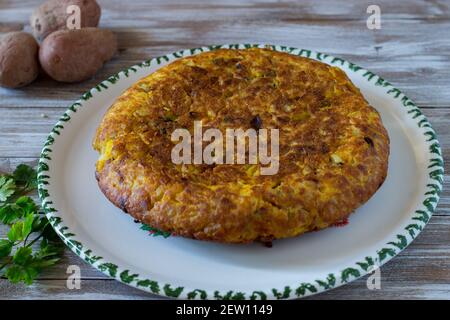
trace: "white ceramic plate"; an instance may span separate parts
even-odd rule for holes
[[[95,130],[107,109],[122,92],[136,81],[178,58],[223,47],[234,49],[261,45],[226,45],[185,50],[143,62],[107,79],[85,94],[66,111],[48,137],[39,162],[39,193],[48,218],[57,232],[69,247],[84,260],[113,278],[146,291],[171,297],[205,299],[254,299],[293,298],[305,296],[334,288],[366,274],[396,255],[410,243],[425,226],[437,204],[442,185],[443,163],[440,147],[432,128],[415,104],[397,89],[380,77],[345,60],[308,50],[276,46],[269,46],[276,50],[312,58],[342,68],[361,91],[366,98],[380,113],[391,140],[391,152],[387,179],[379,191],[352,215],[347,226],[310,233],[296,238],[275,241],[273,248],[266,248],[260,244],[242,245],[229,245],[198,241],[172,236],[151,235],[109,202],[100,191],[94,176],[94,166],[97,156],[91,145]]]

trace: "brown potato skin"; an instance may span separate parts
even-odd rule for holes
[[[37,39],[42,40],[54,31],[67,29],[67,19],[70,15],[66,13],[66,8],[70,5],[76,5],[80,7],[81,17],[81,28],[90,27],[97,27],[101,16],[101,8],[95,0],[49,0],[42,4],[42,5],[35,9],[30,18],[30,22],[34,35]]]
[[[23,32],[13,32],[5,35],[0,39],[0,86],[10,88],[16,88],[24,86],[35,80],[39,73],[38,52],[39,47],[35,39],[30,34]]]
[[[109,30],[94,28],[85,28],[77,30],[62,30],[54,32],[43,41],[39,53],[39,59],[43,69],[49,76],[58,81],[63,82],[79,82],[91,78],[102,67],[104,63],[112,58],[117,49],[117,39],[113,32]]]

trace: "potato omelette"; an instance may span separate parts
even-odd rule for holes
[[[93,145],[99,156],[96,166],[96,176],[100,189],[111,202],[135,219],[164,231],[191,238],[230,243],[269,242],[275,239],[297,236],[306,232],[323,229],[342,221],[370,198],[384,182],[387,174],[389,151],[389,137],[379,114],[367,101],[341,69],[311,59],[267,49],[253,48],[240,50],[219,49],[179,59],[163,67],[137,82],[124,92],[107,111],[97,130]],[[193,133],[195,121],[201,121],[204,128],[216,128],[224,132],[229,128],[262,128],[279,130],[279,171],[273,175],[260,175],[261,164],[173,164],[170,153],[176,143],[171,140],[172,131],[182,127]]]

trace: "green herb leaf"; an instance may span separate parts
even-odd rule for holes
[[[31,198],[24,196],[18,198],[14,204],[9,203],[4,205],[5,206],[0,207],[0,220],[2,223],[10,225],[16,220],[25,216],[29,214],[36,214],[37,208],[34,202]]]
[[[12,250],[13,244],[12,242],[5,239],[1,239],[0,242],[0,258],[6,257],[6,256],[10,255],[10,254]]]
[[[59,259],[46,259],[39,257],[33,256],[31,247],[20,247],[16,252],[13,257],[12,261],[12,265],[8,267],[5,275],[10,281],[14,283],[23,282],[27,284],[31,284],[35,278],[41,271],[44,268],[54,264]]]
[[[13,257],[13,262],[16,264],[24,266],[25,265],[29,264],[33,258],[32,255],[32,248],[30,247],[19,247]]]
[[[36,215],[33,223],[32,232],[44,232],[49,223],[46,217],[44,216]],[[53,228],[50,227],[50,228],[53,232]],[[43,235],[45,239],[45,234],[43,234]]]
[[[63,244],[50,225],[45,215],[41,214],[39,208],[31,198],[23,195],[35,189],[37,185],[37,175],[34,169],[26,165],[19,165],[12,175],[0,175],[0,222],[10,228],[7,234],[7,239],[0,239],[0,276],[4,276],[14,283],[23,282],[30,285],[42,270],[53,265],[59,261],[59,257],[63,250]],[[41,241],[38,250],[33,244],[40,240]]]
[[[31,233],[35,216],[34,215],[33,213],[30,213],[26,215],[23,226],[22,233],[25,239],[30,233]]]
[[[23,197],[18,198],[15,203],[17,206],[23,210],[23,215],[26,215],[32,213],[36,213],[37,209],[37,208],[34,202],[30,197],[26,196],[21,196]]]
[[[13,204],[7,204],[2,207],[0,207],[0,221],[5,224],[9,225],[11,224],[17,219],[21,217],[21,211],[17,209],[17,207]]]
[[[5,274],[9,281],[13,283],[18,283],[22,281],[23,282],[28,285],[32,284],[33,280],[36,278],[39,273],[40,272],[36,269],[32,267],[13,264],[13,265],[9,266]]]
[[[62,253],[63,247],[61,242],[53,243],[44,238],[41,242],[40,246],[40,250],[36,253],[35,257],[38,259],[49,258],[47,257],[58,255]]]
[[[8,239],[13,242],[19,241],[23,241],[31,232],[33,224],[34,219],[34,215],[32,214],[27,214],[24,220],[21,220],[16,222],[12,225],[10,230],[8,233]]]
[[[37,172],[33,168],[29,166],[24,164],[19,164],[13,174],[13,177],[16,183],[16,185],[23,187],[27,189],[35,189],[37,186]]]
[[[23,229],[23,225],[24,225],[23,221],[18,221],[12,225],[10,230],[7,235],[9,240],[12,242],[20,241],[24,239],[22,231]]]
[[[7,176],[3,175],[4,176],[0,176],[0,202],[6,202],[10,196],[14,194],[15,190],[15,183],[13,179]]]

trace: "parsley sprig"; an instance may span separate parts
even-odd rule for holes
[[[32,199],[26,195],[37,188],[37,172],[31,167],[21,163],[12,174],[0,174],[0,223],[8,227],[7,238],[0,238],[0,276],[5,277],[13,283],[23,282],[30,285],[42,270],[53,265],[58,261],[63,249],[62,243],[50,225],[44,214]],[[41,240],[39,245],[36,243]]]

